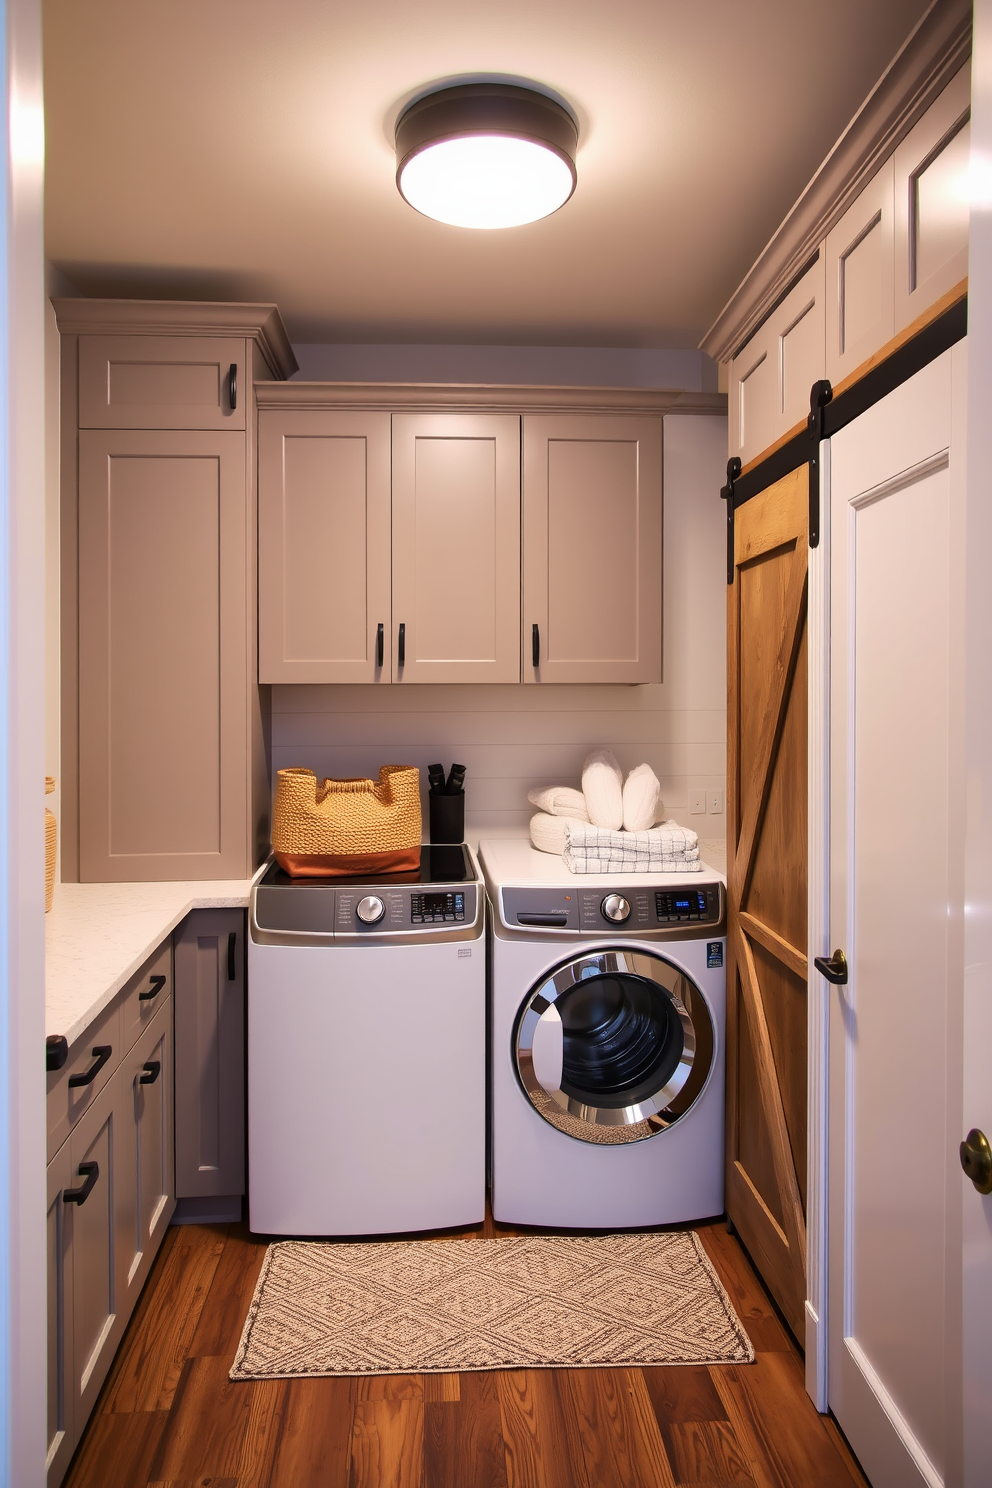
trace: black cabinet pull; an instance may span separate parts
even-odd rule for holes
[[[150,990],[139,993],[138,1000],[150,1000],[155,998],[165,985],[167,979],[165,975],[157,974],[150,977]]]
[[[845,985],[848,981],[848,967],[843,950],[836,950],[831,957],[818,956],[814,958],[814,964],[817,970],[825,977],[827,981],[835,985]]]
[[[229,404],[231,411],[236,410],[237,404],[237,363],[231,363],[228,377],[228,390]]]
[[[161,1066],[160,1061],[155,1060],[145,1061],[143,1067],[144,1073],[139,1076],[138,1084],[149,1085],[155,1083],[160,1073]]]
[[[99,1176],[99,1167],[96,1161],[78,1163],[78,1174],[86,1179],[79,1188],[63,1190],[63,1201],[69,1203],[84,1204],[95,1186]]]
[[[532,666],[538,669],[540,662],[540,637],[538,623],[532,624]]]
[[[228,939],[227,967],[228,981],[234,981],[236,977],[236,952],[237,936],[236,932],[230,932]]]
[[[376,646],[376,666],[381,669],[384,661],[384,623],[379,623],[377,627]]]
[[[62,1035],[51,1035],[46,1037],[46,1072],[51,1072],[59,1070],[65,1065],[68,1055],[68,1045],[66,1037]]]
[[[86,1086],[92,1083],[96,1076],[112,1056],[112,1046],[107,1045],[103,1046],[93,1046],[92,1053],[95,1057],[94,1062],[86,1072],[69,1076],[68,1085],[71,1088]]]
[[[398,667],[401,668],[405,666],[405,623],[400,623],[398,635]]]

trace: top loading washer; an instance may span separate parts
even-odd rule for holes
[[[264,1233],[306,1235],[373,1235],[479,1224],[485,1213],[485,901],[477,863],[466,846],[424,847],[419,871],[329,880],[292,880],[273,863],[251,893],[248,959],[249,1212],[252,1229]]]
[[[491,1188],[494,1219],[507,1223],[603,1228],[683,1222],[723,1212],[725,956],[725,891],[720,875],[707,871],[691,875],[572,875],[559,858],[536,852],[524,841],[483,842],[479,851],[491,904]]]

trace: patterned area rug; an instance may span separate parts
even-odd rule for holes
[[[481,1240],[380,1242],[376,1243],[278,1242],[269,1246],[230,1376],[233,1381],[305,1376],[451,1372],[501,1369],[743,1363],[755,1358],[750,1342],[697,1236],[691,1232],[593,1237],[524,1236]]]

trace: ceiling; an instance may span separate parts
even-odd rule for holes
[[[84,294],[276,301],[295,341],[655,347],[694,347],[928,4],[923,0],[563,0],[364,0],[88,0],[44,0],[47,143],[46,233],[48,257]],[[510,230],[485,233],[442,226],[412,212],[395,189],[391,134],[397,111],[425,83],[466,74],[532,78],[566,97],[579,119],[578,187],[571,201],[549,220]]]

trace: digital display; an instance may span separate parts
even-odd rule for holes
[[[711,917],[709,895],[713,892],[706,889],[680,891],[655,892],[656,913],[659,921],[663,922],[674,921],[699,920]]]
[[[447,891],[449,892],[415,894],[411,896],[411,922],[417,924],[464,921],[465,916],[465,894],[461,891]]]

